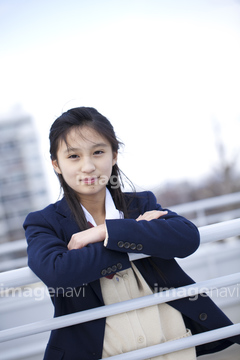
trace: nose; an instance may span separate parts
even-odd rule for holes
[[[82,160],[81,172],[84,173],[91,173],[95,170],[95,166],[92,160],[88,157],[87,157],[83,159]]]

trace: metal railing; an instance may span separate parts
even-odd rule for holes
[[[240,204],[240,192],[232,193],[210,198],[203,199],[187,203],[171,206],[171,210],[176,212],[184,216],[189,215],[187,214],[191,214],[194,216],[190,216],[191,221],[195,223],[198,226],[200,226],[222,221],[228,220],[240,217],[240,206],[236,209],[230,209],[220,212],[212,214],[205,214],[209,210],[218,209],[226,207],[231,207],[237,204]]]
[[[240,218],[238,219],[231,220],[220,223],[199,227],[200,238],[201,240],[201,244],[221,240],[227,238],[236,236],[240,235]],[[0,291],[5,289],[8,287],[14,287],[31,284],[41,280],[27,267],[23,267],[25,268],[15,270],[7,271],[0,274]],[[147,255],[131,254],[130,256],[130,260],[138,260],[139,256],[143,257],[147,257]]]
[[[0,343],[19,338],[77,324],[88,321],[133,310],[174,300],[181,298],[209,292],[209,291],[239,283],[240,279],[240,272],[238,273],[199,282],[195,284],[168,290],[132,300],[88,310],[59,317],[44,320],[0,331]],[[139,360],[160,355],[217,340],[240,334],[240,323],[237,324],[185,338],[153,346],[108,358],[110,360]],[[199,228],[201,243],[207,243],[240,235],[240,218],[206,226]],[[41,280],[27,267],[21,269],[9,271],[0,274],[0,291],[6,291],[6,289],[26,285],[33,284]],[[142,254],[131,254],[131,260],[135,260],[147,256]]]
[[[188,218],[198,226],[202,226],[210,224],[228,220],[238,218],[240,217],[240,206],[236,209],[230,210],[209,215],[206,214],[207,211],[213,209],[218,209],[225,206],[233,206],[240,203],[240,192],[233,193],[224,195],[200,200],[182,204],[169,207],[174,211]],[[0,271],[6,271],[10,270],[14,268],[18,268],[23,267],[27,265],[27,260],[26,251],[27,245],[25,239],[23,239],[10,242],[0,244],[0,254],[1,258],[0,265]],[[24,253],[19,258],[11,259],[8,257],[15,253],[20,253],[20,252]]]
[[[33,323],[5,330],[0,331],[0,343],[6,341],[52,330],[82,323],[129,311],[167,302],[186,297],[192,297],[221,287],[233,285],[240,281],[240,271],[239,273],[200,282],[190,285],[172,289],[131,300],[124,301],[120,303],[113,304],[100,307],[71,314],[62,316],[47,320],[40,321]]]

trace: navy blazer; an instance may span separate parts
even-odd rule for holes
[[[133,261],[151,288],[169,288],[182,286],[194,283],[192,279],[183,271],[174,258],[183,258],[193,253],[199,247],[199,232],[195,225],[186,219],[169,210],[167,215],[151,221],[135,221],[137,217],[147,211],[154,210],[163,210],[151,192],[140,193],[125,193],[126,202],[129,203],[129,219],[106,220],[108,232],[108,243],[105,248],[102,242],[91,244],[83,248],[69,251],[67,245],[73,234],[80,231],[64,198],[40,211],[30,213],[24,223],[28,245],[28,263],[33,272],[48,286],[50,295],[55,308],[55,316],[59,316],[98,307],[104,305],[102,297],[99,279],[104,276],[131,267],[127,253],[144,253],[152,257]],[[52,331],[45,353],[44,360],[94,360],[101,359],[104,336],[105,318],[59,329]],[[226,326],[232,324],[223,312],[206,296],[198,296],[197,300],[185,298],[168,303],[181,312],[187,327],[191,329],[193,334]],[[201,355],[222,350],[236,342],[240,343],[239,336],[227,340],[217,341],[197,347],[197,354]]]

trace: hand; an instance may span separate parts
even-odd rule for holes
[[[151,221],[151,220],[160,218],[162,216],[167,214],[168,212],[169,211],[151,210],[153,211],[148,211],[144,213],[145,214],[139,216],[136,220],[137,221],[145,220],[147,221]]]
[[[100,242],[105,240],[106,236],[106,226],[107,225],[103,224],[98,226],[73,234],[68,244],[68,248],[69,250],[76,249],[80,249],[86,246],[91,243]]]

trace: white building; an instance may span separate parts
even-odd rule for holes
[[[24,232],[22,226],[24,220],[27,214],[31,211],[39,209],[45,206],[48,202],[48,193],[43,168],[41,161],[41,157],[38,145],[37,136],[33,121],[31,117],[24,115],[15,116],[3,119],[0,119],[0,243],[24,238]]]

